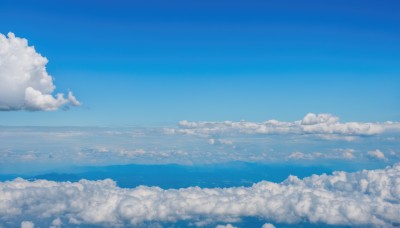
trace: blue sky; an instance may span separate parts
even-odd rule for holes
[[[0,125],[85,126],[114,126],[174,124],[180,120],[240,120],[261,121],[274,118],[290,121],[299,119],[308,112],[336,114],[346,121],[383,121],[400,119],[399,65],[400,57],[399,3],[395,1],[323,1],[234,1],[167,1],[87,1],[44,1],[38,2],[18,1],[3,1],[0,11],[0,32],[4,34],[10,31],[28,40],[30,45],[34,45],[37,52],[48,58],[47,70],[55,79],[56,91],[62,92],[71,89],[84,106],[64,112],[1,112]]]

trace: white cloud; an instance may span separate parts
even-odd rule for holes
[[[178,220],[201,221],[205,218],[212,219],[216,222],[230,222],[244,216],[256,217],[274,222],[295,224],[301,222],[357,226],[389,226],[400,223],[400,163],[391,167],[379,170],[365,170],[353,173],[335,172],[331,175],[315,175],[301,180],[293,176],[281,183],[275,183],[263,181],[248,187],[216,188],[204,188],[194,187],[164,190],[157,187],[148,187],[142,186],[131,189],[119,188],[113,180],[94,181],[82,180],[76,183],[47,181],[43,180],[31,181],[17,179],[7,182],[0,182],[0,223],[12,224],[13,220],[17,225],[22,217],[28,217],[37,224],[48,219],[49,225],[54,219],[61,218],[56,224],[95,224],[107,226],[114,226],[130,224],[135,225],[145,222],[157,222],[168,221],[173,222]]]
[[[327,152],[323,153],[319,152],[309,153],[305,153],[297,151],[290,154],[286,156],[286,160],[304,160],[325,159],[353,159],[355,150],[353,149],[334,149],[333,152]]]
[[[218,139],[210,138],[208,141],[209,144],[214,145],[231,145],[234,143],[230,140],[222,139]]]
[[[55,88],[52,77],[47,73],[46,69],[47,59],[36,52],[33,46],[29,46],[26,39],[16,37],[12,32],[6,36],[0,33],[0,110],[10,111],[11,110],[26,110],[35,111],[40,110],[49,111],[59,109],[61,106],[69,104],[76,106],[81,104],[70,91],[66,98],[61,94],[52,95]]]
[[[353,149],[335,149],[334,151],[338,152],[343,158],[351,159],[355,157],[354,156],[355,150]]]
[[[21,228],[34,228],[34,223],[30,221],[25,221],[21,222]]]
[[[67,98],[71,104],[71,105],[75,106],[79,106],[83,104],[82,103],[78,101],[71,91],[69,91],[68,94]]]
[[[288,159],[304,159],[309,160],[314,159],[314,156],[310,154],[306,154],[301,152],[295,151],[297,152],[294,152],[288,155],[287,158]]]
[[[57,218],[53,220],[51,224],[50,228],[57,228],[61,227],[62,223],[61,219],[59,218]]]
[[[272,224],[270,223],[266,223],[264,224],[263,224],[262,228],[274,228],[276,227]]]
[[[121,156],[132,157],[141,156],[139,155],[143,155],[147,152],[146,151],[142,149],[138,149],[132,150],[120,149],[122,150],[118,150],[117,153]]]
[[[330,114],[319,114],[317,115],[313,113],[309,113],[301,120],[301,124],[304,125],[314,125],[324,123],[329,123],[333,124],[338,122],[339,120],[339,118],[334,116]]]
[[[370,151],[369,150],[368,155],[369,157],[374,159],[386,161],[387,159],[382,151],[381,151],[377,149],[376,150]]]
[[[400,131],[400,122],[378,122],[374,123],[352,122],[339,123],[339,118],[330,114],[317,114],[309,113],[301,120],[290,122],[283,122],[275,120],[269,120],[261,123],[241,121],[239,122],[226,121],[222,122],[193,122],[183,121],[179,122],[178,128],[170,128],[165,131],[168,134],[183,134],[204,136],[230,134],[312,134],[324,139],[331,140],[343,139],[349,141],[355,140],[354,136],[364,136],[375,135],[393,131],[398,132]]]
[[[227,225],[218,225],[214,228],[238,228],[230,224],[225,224]]]

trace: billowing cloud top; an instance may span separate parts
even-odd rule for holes
[[[148,187],[142,186],[131,189],[119,188],[113,180],[94,181],[82,180],[78,182],[56,182],[43,180],[31,181],[21,179],[5,182],[0,182],[0,224],[20,224],[23,217],[32,218],[34,223],[46,221],[51,222],[57,220],[59,224],[95,224],[107,226],[116,226],[126,224],[138,225],[144,222],[189,220],[200,221],[206,217],[216,222],[227,222],[247,216],[262,218],[269,222],[286,223],[293,223],[307,222],[320,224],[389,226],[400,223],[400,163],[393,166],[378,170],[365,170],[353,173],[341,172],[335,172],[331,175],[315,175],[302,179],[292,176],[282,183],[275,183],[264,181],[257,183],[250,187],[214,188],[204,188],[194,187],[164,190],[158,187]]]
[[[55,88],[52,77],[47,73],[46,69],[47,59],[39,54],[32,46],[28,46],[28,40],[16,37],[12,32],[6,36],[0,33],[0,110],[10,111],[13,110],[26,110],[35,111],[42,110],[46,111],[57,110],[62,106],[68,104],[75,106],[79,106],[80,102],[75,98],[72,92],[68,92],[66,99],[63,94],[52,95]]]
[[[339,118],[331,114],[319,114],[309,113],[301,120],[290,122],[286,122],[275,120],[270,120],[260,123],[243,121],[237,122],[230,121],[218,122],[195,122],[181,121],[179,124],[179,128],[167,129],[166,132],[172,134],[176,133],[180,134],[201,135],[205,136],[223,134],[233,134],[237,133],[252,134],[314,134],[319,135],[323,138],[330,139],[336,135],[337,137],[344,136],[363,136],[374,135],[394,131],[400,131],[400,123],[396,122],[369,123],[357,122],[339,122]]]

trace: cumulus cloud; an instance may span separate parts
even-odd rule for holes
[[[30,221],[25,221],[21,222],[21,228],[34,228],[34,223]]]
[[[393,166],[376,170],[365,170],[353,173],[341,172],[335,172],[331,175],[315,175],[302,179],[292,176],[280,183],[264,181],[255,184],[250,187],[210,188],[191,187],[187,188],[165,190],[158,187],[149,187],[141,186],[131,189],[119,188],[113,180],[94,181],[82,180],[78,182],[56,182],[43,180],[29,181],[21,179],[5,182],[0,182],[0,224],[19,224],[21,217],[27,217],[37,224],[41,221],[51,221],[55,224],[91,224],[107,226],[136,225],[146,222],[172,222],[180,220],[193,221],[201,221],[205,218],[212,219],[216,222],[229,222],[242,217],[257,217],[271,222],[295,224],[302,222],[307,222],[320,224],[366,226],[390,226],[400,223],[400,163]],[[54,222],[58,217],[60,221]]]
[[[369,157],[374,159],[386,161],[388,159],[384,156],[386,155],[381,151],[377,149],[378,150],[369,151],[368,154]]]
[[[270,223],[266,223],[264,224],[263,224],[262,228],[274,228],[276,227],[272,224]]]
[[[50,228],[58,228],[62,226],[62,222],[60,218],[57,218],[53,220],[51,224]]]
[[[75,97],[72,92],[68,93],[67,97],[60,93],[53,96],[55,88],[52,77],[47,73],[46,69],[47,59],[36,52],[35,48],[29,45],[26,39],[16,37],[12,32],[6,36],[0,33],[0,110],[6,111],[17,110],[26,110],[35,111],[40,110],[47,111],[56,110],[65,105],[69,104],[73,106],[82,105]]]
[[[347,122],[343,123],[339,121],[339,118],[330,114],[319,114],[309,113],[301,120],[290,122],[285,122],[274,120],[269,120],[261,123],[241,121],[239,122],[228,121],[220,122],[193,122],[183,121],[179,122],[178,128],[172,128],[166,129],[166,134],[183,134],[205,136],[227,134],[312,134],[324,139],[342,139],[350,141],[355,140],[354,136],[367,136],[381,134],[387,132],[400,132],[400,122],[380,122],[374,123],[352,122]]]

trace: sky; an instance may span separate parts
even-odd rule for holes
[[[196,121],[215,121],[234,120],[263,121],[269,119],[296,120],[309,112],[320,113],[332,113],[347,121],[395,121],[400,119],[399,64],[400,57],[399,30],[399,3],[395,1],[378,2],[374,1],[300,1],[189,1],[112,1],[36,1],[3,1],[0,11],[0,33],[12,32],[18,37],[26,38],[36,51],[48,59],[47,72],[55,79],[56,93],[71,90],[84,105],[68,111],[39,113],[21,112],[1,112],[0,125],[45,126],[139,126],[173,124],[185,119]]]
[[[219,228],[250,227],[391,227],[400,224],[400,5],[397,1],[346,0],[262,1],[230,1],[86,0],[2,0],[0,6],[0,227],[172,227],[215,227]]]

